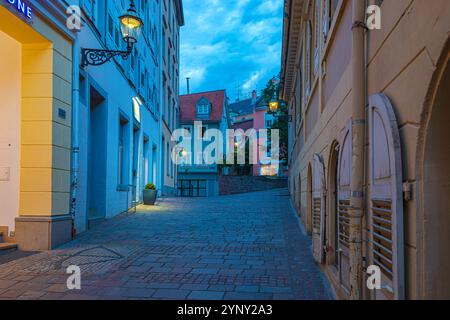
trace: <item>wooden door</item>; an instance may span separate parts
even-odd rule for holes
[[[368,225],[370,233],[369,242],[369,264],[378,266],[382,273],[382,289],[373,291],[373,299],[404,299],[404,261],[403,216],[402,173],[401,145],[397,122],[390,102],[386,95],[378,94],[370,97],[369,112],[369,181],[370,195],[368,201]]]

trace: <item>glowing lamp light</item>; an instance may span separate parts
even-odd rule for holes
[[[276,113],[279,109],[279,101],[275,99],[274,99],[269,102],[269,108],[271,112]]]
[[[185,158],[187,155],[187,153],[186,149],[182,148],[181,148],[180,152],[180,156],[183,158]]]
[[[135,6],[134,1],[130,1],[130,6],[126,14],[119,17],[119,18],[123,40],[127,43],[127,49],[130,51],[135,43],[136,43],[141,31],[143,25],[143,21],[137,14]]]
[[[110,61],[115,57],[120,56],[125,60],[132,52],[133,47],[137,42],[143,25],[143,21],[137,14],[136,8],[133,0],[130,0],[130,6],[126,13],[119,17],[120,27],[123,39],[127,45],[126,50],[110,50],[102,49],[82,48],[82,62],[81,64],[83,68],[89,66],[100,66]]]

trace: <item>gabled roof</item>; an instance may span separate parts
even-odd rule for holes
[[[254,113],[254,107],[258,106],[263,99],[264,98],[260,97],[256,99],[256,102],[251,98],[239,101],[229,104],[228,109],[230,113],[237,114],[240,116],[252,114]]]
[[[206,122],[218,122],[222,121],[226,96],[225,90],[218,90],[216,91],[204,92],[180,96],[180,117],[181,123],[184,123],[196,121],[196,120]],[[197,102],[203,98],[207,99],[211,104],[211,112],[209,118],[197,118],[197,109],[196,111]]]

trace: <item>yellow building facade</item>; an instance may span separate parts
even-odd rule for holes
[[[71,239],[72,227],[72,219],[70,215],[71,161],[72,50],[72,40],[69,31],[65,29],[65,8],[62,3],[49,5],[46,1],[3,1],[0,5],[0,97],[0,119],[2,125],[0,131],[0,230],[3,234],[3,241],[17,243],[21,250],[44,250],[53,248]]]
[[[437,299],[450,298],[450,259],[448,255],[450,248],[450,149],[447,142],[450,132],[449,120],[450,56],[450,2],[445,0],[392,0],[376,1],[346,0],[286,0],[283,42],[282,83],[282,97],[288,104],[293,120],[290,126],[290,189],[292,201],[312,239],[313,254],[332,284],[338,298],[347,299]],[[371,5],[378,5],[381,15],[381,29],[368,30],[367,20],[375,11],[368,10]],[[373,290],[366,285],[373,265],[381,270],[382,288]]]

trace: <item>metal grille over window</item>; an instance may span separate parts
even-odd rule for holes
[[[393,279],[393,244],[392,221],[392,204],[390,200],[373,200],[371,209],[372,211],[372,231],[373,253],[374,261],[381,269],[386,276],[391,280]]]
[[[339,240],[340,244],[348,248],[349,247],[350,233],[350,221],[348,213],[348,209],[350,205],[350,201],[348,200],[340,200],[339,203]]]

